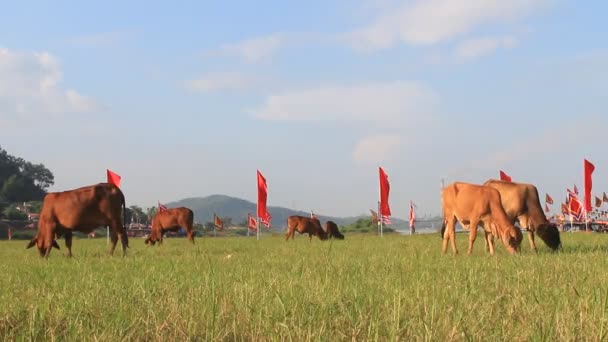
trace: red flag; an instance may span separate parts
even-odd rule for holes
[[[595,205],[598,209],[599,208],[601,207],[603,202],[602,203],[602,199],[598,198],[600,197],[595,196]]]
[[[547,194],[546,195],[546,203],[553,204],[554,202],[552,198]]]
[[[571,194],[569,200],[569,207],[568,207],[570,215],[572,215],[575,220],[580,221],[583,211],[583,205],[579,199]]]
[[[546,202],[545,207],[545,211],[547,214],[550,210]]]
[[[268,216],[265,218],[260,218],[260,221],[268,230],[271,226],[271,219],[272,217],[269,213]]]
[[[214,226],[220,230],[223,230],[224,226],[223,227],[223,222],[214,212]]]
[[[592,211],[593,208],[591,202],[592,179],[592,174],[595,170],[595,166],[590,162],[584,158],[584,188],[585,194],[584,192],[585,210],[588,212]]]
[[[248,228],[253,230],[257,230],[257,222],[254,216],[250,213],[248,213]]]
[[[269,220],[270,215],[267,210],[267,184],[266,180],[259,170],[257,172],[257,179],[258,197],[257,210],[257,214],[260,219],[262,223]]]
[[[499,173],[500,175],[500,180],[510,182],[512,182],[512,178],[503,171],[501,169]]]
[[[380,191],[380,206],[379,213],[382,217],[383,221],[385,220],[384,216],[389,217],[391,214],[389,203],[389,199],[390,185],[388,180],[388,176],[385,172],[382,167],[379,167]]]
[[[603,196],[603,197],[602,201],[604,202],[608,202],[608,197],[604,191]]]
[[[158,200],[158,211],[160,212],[168,210],[168,209],[165,205],[161,204]]]
[[[579,194],[579,192],[577,187],[574,183],[574,189],[573,187],[574,191],[573,190],[574,194],[578,196]]]
[[[121,176],[108,169],[107,170],[107,183],[110,183],[115,185],[118,187],[120,187],[121,180]]]
[[[415,206],[412,201],[410,201],[409,214],[409,224],[410,228],[414,228],[415,226],[416,217],[415,214]]]
[[[561,206],[561,210],[564,215],[568,214],[569,213],[568,206],[567,204],[562,203]]]

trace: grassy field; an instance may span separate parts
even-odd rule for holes
[[[141,239],[131,239],[128,258],[107,256],[105,239],[74,240],[74,259],[65,258],[62,251],[54,250],[48,262],[39,258],[37,251],[24,249],[26,241],[0,241],[0,340],[164,340],[413,340],[436,341],[465,340],[608,340],[608,234],[563,233],[563,252],[553,254],[543,245],[537,255],[531,253],[525,239],[521,256],[508,256],[500,245],[495,258],[485,254],[483,240],[479,239],[473,256],[440,256],[440,240],[438,234],[413,236],[387,235],[382,239],[371,235],[347,236],[346,241],[322,242],[301,237],[287,243],[279,237],[264,236],[260,241],[244,238],[199,238],[193,247],[183,239],[168,239],[162,247],[148,248]],[[458,234],[460,249],[464,253],[467,235]]]

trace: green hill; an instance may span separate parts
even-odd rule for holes
[[[182,206],[187,207],[193,210],[195,217],[195,221],[202,224],[213,221],[213,214],[215,213],[221,217],[227,217],[231,218],[233,224],[240,224],[246,222],[248,213],[256,214],[256,204],[252,202],[241,199],[223,195],[213,195],[205,197],[188,198],[166,204],[169,207],[175,207]],[[268,209],[272,216],[272,227],[278,229],[284,229],[288,216],[295,215],[309,216],[311,212],[300,211],[282,207],[270,206]],[[362,217],[367,217],[363,215],[355,217],[337,217],[327,216],[315,213],[322,223],[328,220],[332,220],[341,226],[348,225],[353,223]],[[394,225],[404,226],[407,223],[398,219],[392,219]]]

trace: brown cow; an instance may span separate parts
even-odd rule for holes
[[[342,240],[344,239],[344,235],[340,232],[336,223],[332,221],[327,221],[326,224],[326,228],[325,230],[329,238],[331,239],[332,237],[338,239]]]
[[[309,233],[309,240],[312,240],[312,235],[319,237],[320,240],[327,240],[327,233],[323,229],[320,222],[317,218],[313,218],[302,216],[296,215],[288,216],[287,225],[286,242],[291,237],[293,241],[295,232],[297,230],[300,234]]]
[[[194,244],[193,216],[193,212],[191,209],[183,207],[178,207],[165,210],[158,212],[153,219],[151,233],[145,241],[146,244],[154,245],[157,241],[162,244],[164,234],[168,231],[176,232],[181,228],[185,228],[189,240]]]
[[[478,225],[481,225],[486,233],[486,237],[491,255],[494,255],[493,236],[498,236],[503,242],[508,251],[512,254],[517,251],[523,237],[521,231],[512,225],[502,207],[500,193],[495,189],[490,187],[459,182],[455,182],[445,187],[442,192],[442,200],[444,215],[444,225],[442,229],[443,244],[442,253],[446,253],[450,240],[454,254],[457,254],[455,239],[455,224],[457,219],[464,227],[469,226],[470,232],[469,239],[468,254],[472,254],[473,244],[476,237]]]
[[[549,222],[546,217],[541,206],[537,189],[534,185],[530,184],[508,182],[497,180],[488,180],[483,184],[495,188],[500,192],[502,206],[512,223],[518,221],[522,228],[525,228],[528,232],[531,249],[536,251],[536,247],[534,239],[535,232],[545,243],[549,247],[555,251],[561,246],[561,241],[558,228],[555,224]]]
[[[30,242],[26,248],[37,245],[40,255],[48,257],[52,247],[59,248],[54,239],[64,236],[68,252],[68,256],[72,256],[71,248],[73,230],[88,234],[94,229],[101,226],[109,226],[111,239],[110,254],[114,252],[117,242],[120,236],[124,256],[128,245],[128,239],[121,210],[126,214],[124,194],[115,184],[103,183],[99,184],[62,192],[48,193],[44,199],[38,223],[38,231],[36,235]]]

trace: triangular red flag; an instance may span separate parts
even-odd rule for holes
[[[223,230],[224,226],[223,227],[223,222],[214,212],[214,226],[220,230]]]
[[[550,197],[547,193],[546,195],[546,203],[553,204],[554,202],[552,198],[553,197]]]
[[[512,178],[503,171],[501,169],[499,173],[500,177],[500,180],[510,182],[512,182]]]
[[[121,176],[108,169],[107,170],[107,183],[110,183],[115,185],[118,187],[120,187],[121,180]]]
[[[257,222],[254,216],[250,213],[248,213],[248,228],[252,230],[257,230]]]
[[[547,214],[550,210],[547,204],[545,204],[545,212],[547,212]]]

